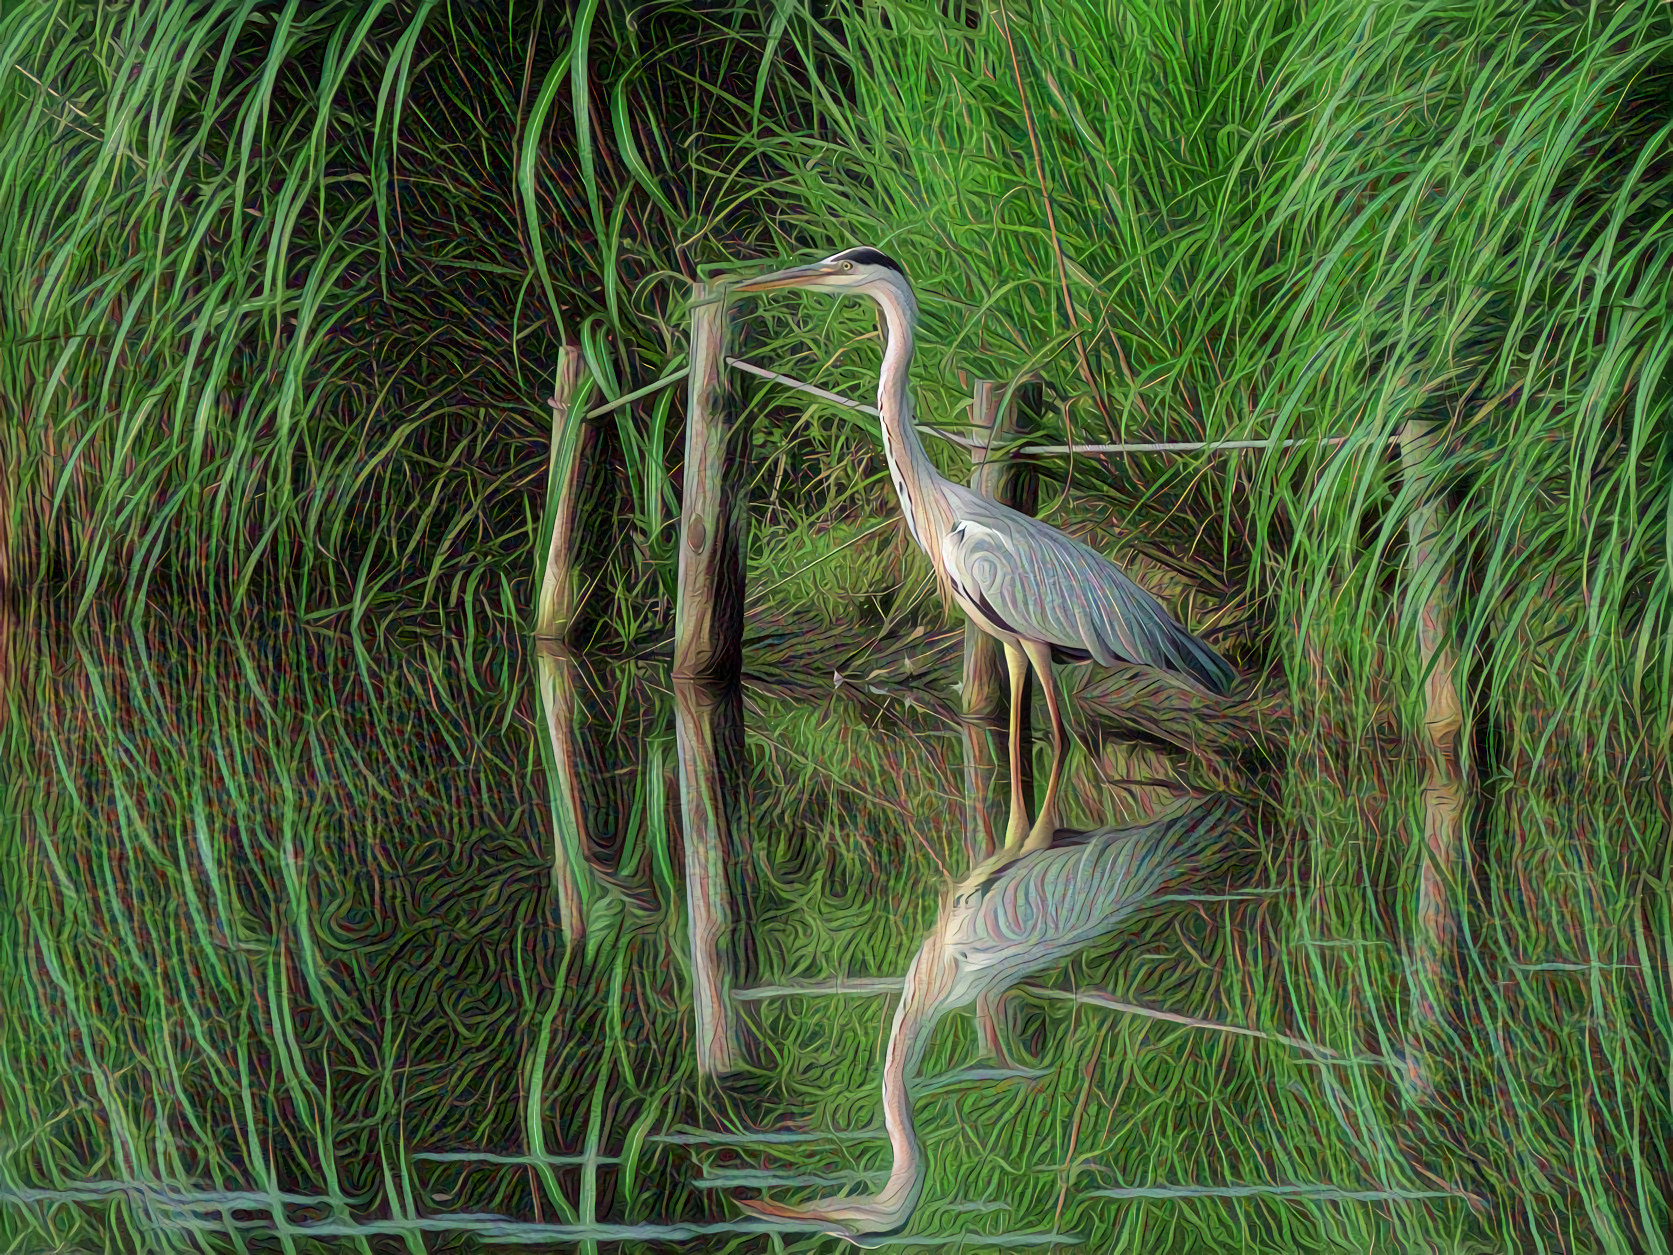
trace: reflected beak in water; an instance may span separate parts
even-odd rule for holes
[[[735,1199],[746,1211],[765,1218],[794,1223],[843,1239],[864,1249],[881,1245],[903,1228],[911,1209],[880,1204],[876,1196],[855,1197],[827,1198],[807,1207],[786,1206],[767,1199]]]
[[[819,1212],[778,1203],[768,1199],[738,1199],[734,1200],[742,1207],[751,1212],[766,1217],[791,1221],[803,1221],[816,1222],[821,1225],[829,1225],[834,1223]]]
[[[856,1239],[856,1230],[846,1226],[820,1211],[781,1204],[768,1199],[734,1199],[738,1204],[748,1212],[765,1218],[790,1222],[801,1222],[809,1228],[815,1228],[824,1233],[852,1240]]]

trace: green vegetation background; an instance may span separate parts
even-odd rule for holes
[[[1421,1109],[1380,1069],[1303,1066],[1276,1049],[1176,1043],[1163,1063],[1138,1049],[1145,1027],[1099,1021],[1062,1048],[1058,1095],[969,1116],[1016,1144],[948,1143],[938,1196],[999,1197],[971,1185],[996,1158],[1052,1184],[1002,1193],[1033,1224],[1076,1229],[1107,1247],[1666,1249],[1669,1178],[1668,786],[1673,192],[1673,33],[1667,4],[1403,3],[651,6],[647,5],[8,4],[0,8],[0,552],[11,612],[41,586],[68,602],[21,634],[55,670],[10,666],[4,833],[3,1190],[160,1180],[319,1197],[331,1217],[412,1215],[418,1126],[459,1147],[522,1137],[523,1153],[580,1154],[593,1136],[626,1161],[672,1111],[696,1119],[699,1087],[618,1027],[586,1067],[558,1047],[645,979],[640,1015],[682,1023],[662,959],[563,952],[532,917],[521,983],[437,1051],[415,1089],[418,1023],[354,933],[317,934],[331,866],[362,866],[379,823],[416,825],[390,781],[412,748],[375,712],[353,724],[342,693],[386,701],[394,647],[445,632],[458,693],[429,703],[437,744],[471,762],[529,683],[509,635],[529,613],[558,345],[578,340],[598,396],[612,398],[680,366],[689,280],[867,241],[904,260],[924,299],[919,409],[956,427],[964,376],[1045,378],[1048,442],[1306,437],[1291,449],[1210,457],[1053,460],[1042,469],[1041,512],[1143,570],[1171,572],[1173,603],[1280,702],[1285,716],[1261,920],[1218,937],[1175,1009],[1290,1030],[1349,1054],[1392,1055],[1404,1037],[1421,813],[1415,615],[1440,567],[1404,575],[1406,518],[1417,497],[1387,442],[1407,420],[1443,424],[1447,531],[1476,778],[1462,958],[1439,1103]],[[752,508],[757,631],[823,617],[859,644],[935,618],[921,568],[896,529],[875,433],[854,415],[756,390]],[[682,426],[677,389],[608,419],[613,543],[602,546],[591,638],[618,652],[655,647],[669,631]],[[1486,1202],[1083,1198],[1055,1139],[1094,1101],[1114,1120],[1106,1183],[1283,1182],[1419,1191],[1422,1169]],[[862,398],[876,364],[875,325],[862,307],[780,296],[747,311],[750,356]],[[874,1058],[851,1049],[827,1100],[798,1084],[803,1060],[875,1026],[874,1011],[794,1005],[772,1012],[782,1055],[743,1114],[781,1103],[830,1126],[871,1098]],[[846,791],[819,857],[841,884],[875,860],[899,901],[927,900],[933,867],[901,852],[957,846],[923,816],[936,792],[916,782],[895,815],[861,819]],[[600,1220],[726,1213],[715,1193],[680,1192],[664,1160],[586,1202]],[[282,630],[253,652],[203,649],[224,614],[318,628],[340,647],[315,656]],[[80,1241],[85,1215],[36,1203],[0,1212],[14,1245]],[[899,973],[918,933],[893,914],[859,945],[852,971]],[[565,1165],[491,1206],[563,1218],[582,1188]],[[785,820],[752,874],[795,864],[822,829]],[[511,1109],[455,1112],[448,1097],[495,1076],[521,1087]],[[518,955],[513,921],[451,897],[412,916],[458,911]],[[324,702],[360,760],[298,739]],[[241,685],[253,695],[219,751],[208,709]],[[148,649],[150,606],[204,628]],[[793,891],[835,920],[859,919],[814,876]],[[623,975],[580,982],[598,998],[557,997],[582,959]],[[838,731],[814,721],[802,758],[830,763]],[[188,1241],[129,1206],[145,1242]],[[505,810],[465,830],[522,831]]]

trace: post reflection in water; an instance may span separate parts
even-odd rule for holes
[[[544,716],[545,738],[540,742],[548,776],[554,837],[553,856],[553,888],[558,900],[560,926],[566,945],[585,939],[585,896],[582,886],[588,871],[586,811],[581,799],[576,742],[576,662],[564,647],[540,641],[534,650],[541,709]]]
[[[740,860],[748,844],[748,825],[743,799],[744,739],[741,690],[736,686],[677,678],[673,680],[693,1000],[695,1010],[697,1063],[700,1074],[713,1077],[736,1071],[743,1060],[741,1034],[731,992],[733,983],[729,952],[734,916],[727,869]]]
[[[975,1002],[986,1032],[992,1032],[992,1002],[1023,977],[1066,958],[1112,932],[1158,890],[1206,858],[1243,815],[1243,807],[1231,797],[1219,795],[1204,799],[1183,799],[1145,822],[1080,832],[1057,831],[1051,845],[1029,850],[1005,849],[979,861],[945,892],[939,918],[910,965],[888,1038],[882,1084],[884,1121],[894,1161],[885,1186],[872,1196],[832,1196],[798,1207],[761,1200],[738,1200],[748,1211],[792,1221],[813,1221],[824,1232],[856,1240],[896,1232],[911,1216],[922,1189],[924,1171],[908,1089],[936,1023],[946,1012]]]
[[[620,791],[621,775],[608,769],[609,741],[621,752],[624,738],[595,711],[603,684],[599,673],[563,646],[542,640],[533,652],[541,721],[535,735],[545,769],[553,833],[552,882],[560,931],[567,946],[610,934],[609,917],[624,909],[644,918],[656,914],[654,895],[636,868],[624,865],[620,816],[631,803]],[[654,770],[643,745],[627,752],[646,771]]]

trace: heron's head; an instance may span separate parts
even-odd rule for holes
[[[767,1218],[791,1222],[801,1222],[824,1233],[843,1238],[861,1247],[877,1245],[877,1240],[894,1234],[904,1227],[917,1199],[914,1191],[910,1197],[895,1200],[886,1195],[846,1197],[833,1196],[798,1207],[776,1203],[766,1199],[737,1199],[738,1203],[748,1211]]]
[[[885,287],[910,293],[910,287],[903,267],[880,251],[870,247],[856,247],[838,253],[818,262],[777,271],[736,285],[735,291],[748,293],[761,292],[793,287],[821,289],[842,293],[854,292],[875,295],[878,288]]]

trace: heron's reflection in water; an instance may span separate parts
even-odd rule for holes
[[[1220,794],[1205,799],[1183,799],[1148,821],[1081,832],[1059,831],[1050,845],[1032,849],[1010,846],[985,859],[946,891],[939,918],[909,968],[888,1039],[882,1086],[884,1120],[894,1159],[885,1187],[873,1196],[828,1197],[797,1207],[764,1200],[738,1200],[747,1209],[766,1216],[811,1222],[827,1233],[856,1240],[889,1234],[903,1227],[916,1205],[923,1185],[923,1162],[915,1131],[908,1088],[935,1025],[947,1011],[976,1003],[979,1017],[990,1024],[993,1001],[1023,977],[1062,960],[1110,933],[1157,891],[1203,861],[1243,817],[1243,806]]]

